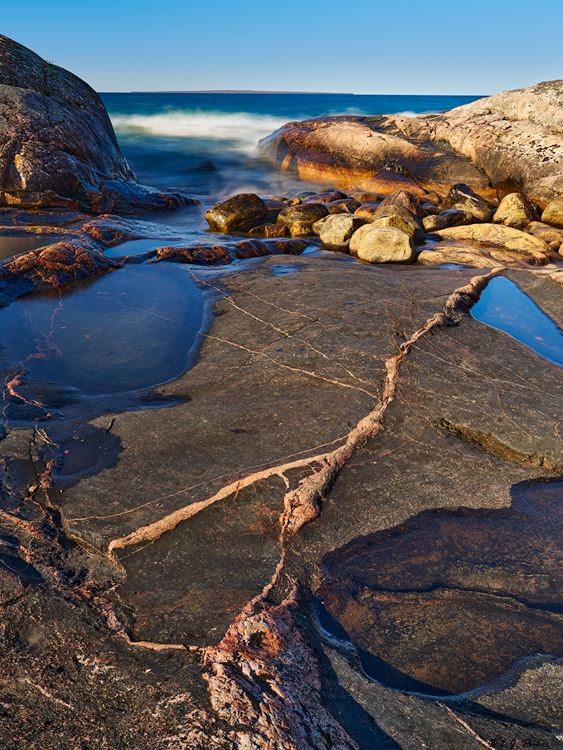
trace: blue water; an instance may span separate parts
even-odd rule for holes
[[[532,300],[529,296],[522,292],[516,284],[503,276],[491,280],[482,294],[480,300],[471,310],[471,315],[477,320],[507,333],[545,358],[559,365],[563,365],[563,332]]]
[[[329,115],[372,115],[397,113],[414,114],[443,111],[475,100],[480,96],[387,96],[339,94],[157,93],[102,93],[102,98],[107,108],[123,152],[140,182],[162,188],[175,188],[199,199],[206,206],[239,192],[255,192],[263,196],[304,190],[304,184],[294,176],[279,172],[258,158],[257,142],[287,122]],[[211,171],[192,171],[189,167],[208,159],[218,168]],[[178,214],[175,223],[185,214],[193,217],[193,211]]]

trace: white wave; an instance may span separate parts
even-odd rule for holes
[[[147,115],[142,114],[120,115],[111,116],[111,120],[118,135],[137,132],[153,135],[192,139],[228,141],[231,147],[246,152],[254,152],[258,141],[287,122],[287,118],[241,112],[237,113],[178,110]]]

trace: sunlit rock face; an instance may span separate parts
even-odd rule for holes
[[[155,209],[179,206],[189,201],[178,195],[159,193],[138,184],[119,148],[111,123],[101,99],[91,87],[75,75],[46,61],[32,51],[0,34],[0,205],[79,207],[99,213],[111,210],[129,211],[134,208]]]
[[[563,80],[539,83],[529,88],[499,93],[443,113],[410,117],[399,114],[371,117],[348,116],[320,118],[288,124],[260,142],[262,154],[283,169],[297,172],[301,178],[348,187],[354,186],[384,196],[405,188],[415,194],[429,190],[445,194],[453,183],[464,182],[484,198],[494,201],[511,192],[519,192],[543,208],[551,201],[560,199],[563,188],[563,127],[561,123],[561,102],[563,98]]]

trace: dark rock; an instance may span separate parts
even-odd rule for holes
[[[266,217],[268,209],[264,201],[256,195],[252,194],[239,194],[215,205],[206,212],[205,217],[211,229],[222,232],[239,231],[248,231]]]
[[[99,213],[108,211],[159,210],[178,207],[194,201],[178,194],[162,193],[140,185],[121,154],[107,112],[95,91],[73,74],[44,60],[30,50],[4,36],[0,36],[0,121],[2,125],[0,139],[0,202],[5,205],[78,208]]]
[[[185,171],[188,173],[195,172],[206,172],[217,171],[218,167],[210,160],[202,160],[187,167]]]

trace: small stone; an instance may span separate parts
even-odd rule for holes
[[[364,219],[367,221],[371,221],[375,214],[379,205],[378,203],[373,203],[363,203],[354,211],[354,215]]]
[[[440,212],[439,216],[445,220],[445,228],[463,225],[467,225],[475,223],[475,217],[468,211],[460,209],[450,209]]]
[[[372,263],[386,263],[390,262],[405,263],[412,263],[416,258],[416,253],[412,239],[409,235],[394,227],[385,227],[366,224],[358,229],[351,238],[349,247],[351,254],[360,259]]]
[[[563,241],[563,230],[538,221],[533,221],[525,227],[525,232],[546,242],[547,243],[554,241]]]
[[[361,204],[366,203],[377,203],[381,201],[381,196],[375,193],[369,192],[355,192],[350,197],[355,200],[359,201]]]

